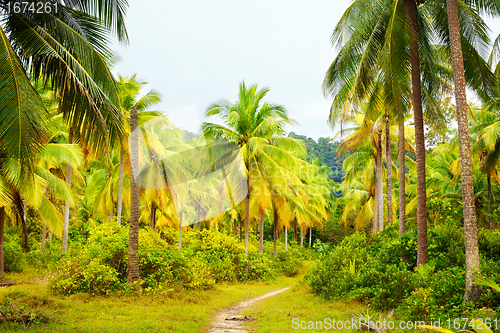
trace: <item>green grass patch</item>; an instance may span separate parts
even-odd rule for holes
[[[20,323],[10,323],[0,324],[0,331],[7,332],[135,332],[153,331],[158,332],[204,332],[210,324],[211,318],[218,310],[271,291],[293,285],[299,278],[279,277],[273,282],[252,282],[218,285],[212,290],[200,290],[188,291],[183,289],[173,290],[170,295],[121,295],[117,293],[106,296],[91,296],[82,292],[71,296],[55,296],[48,291],[46,283],[41,281],[31,284],[22,284],[0,289],[0,306],[8,299],[11,307],[23,307],[24,312],[33,314],[40,313],[52,319],[46,323],[34,323],[27,325]]]

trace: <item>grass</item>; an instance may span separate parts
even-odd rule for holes
[[[5,306],[5,300],[11,299],[13,303],[26,307],[35,312],[39,312],[53,319],[47,323],[32,324],[29,328],[20,323],[0,324],[0,331],[5,332],[141,332],[147,331],[162,332],[204,332],[210,324],[211,317],[218,310],[271,291],[293,285],[298,278],[281,277],[272,282],[259,282],[218,285],[214,290],[202,291],[187,291],[181,290],[175,293],[171,297],[156,295],[142,295],[134,296],[114,294],[103,297],[80,294],[67,297],[53,295],[47,290],[46,281],[40,280],[27,284],[22,284],[0,289],[0,309]],[[22,280],[22,276],[16,276],[15,280]],[[14,277],[7,276],[7,280],[14,280]]]
[[[354,301],[344,302],[339,301],[335,302],[326,301],[317,296],[311,294],[307,285],[299,284],[295,284],[293,287],[282,293],[272,297],[264,299],[257,303],[244,309],[242,315],[252,316],[257,319],[247,324],[247,327],[254,332],[277,332],[310,331],[310,325],[319,328],[313,332],[330,332],[333,330],[321,330],[319,324],[316,326],[316,321],[322,321],[326,318],[331,318],[343,321],[350,320],[355,313],[360,313],[364,312],[364,306]],[[354,330],[334,330],[337,332],[351,332]],[[301,322],[305,330],[300,329]]]

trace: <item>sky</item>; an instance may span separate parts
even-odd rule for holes
[[[113,73],[125,76],[136,75],[148,84],[147,89],[154,89],[160,93],[163,102],[153,108],[165,113],[176,126],[198,133],[200,123],[206,120],[204,114],[209,105],[221,99],[236,101],[240,82],[270,89],[265,100],[283,105],[287,110],[289,116],[298,122],[286,129],[316,139],[320,137],[334,137],[335,131],[326,123],[332,98],[324,97],[321,87],[325,72],[336,56],[336,50],[330,43],[331,33],[351,1],[329,0],[185,0],[181,1],[163,0],[130,0],[126,22],[130,44],[112,46],[120,60],[113,68]],[[493,35],[497,36],[500,32],[500,22],[488,20]],[[217,122],[212,116],[209,121]]]

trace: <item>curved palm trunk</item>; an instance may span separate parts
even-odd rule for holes
[[[415,0],[405,0],[406,9],[410,24],[410,62],[411,66],[412,88],[413,108],[415,128],[416,169],[417,171],[417,266],[424,265],[428,262],[427,227],[426,187],[425,160],[425,146],[422,105],[420,73],[420,65],[418,44],[417,8]]]
[[[0,208],[0,284],[3,284],[4,280],[4,231],[5,211],[5,207],[3,206],[1,207]]]
[[[479,286],[472,285],[474,278],[474,274],[480,275],[480,266],[478,244],[473,177],[471,160],[470,139],[468,124],[466,89],[460,34],[460,29],[458,15],[457,0],[446,0],[447,8],[453,71],[455,90],[455,98],[457,106],[457,117],[460,155],[462,196],[463,204],[465,243],[466,267],[466,288],[464,297],[464,301],[476,300],[480,297],[482,290]]]
[[[263,254],[264,250],[264,241],[263,243],[264,237],[264,210],[261,208],[259,208],[260,220],[260,253]]]
[[[391,148],[390,125],[390,119],[387,113],[385,116],[386,126],[385,124],[386,146],[386,165],[387,177],[386,181],[387,185],[387,202],[388,220],[388,224],[392,225],[393,220],[392,203],[392,169],[391,171],[392,165]]]
[[[124,157],[125,151],[123,147],[123,145],[121,145],[120,150],[120,160],[119,175],[118,190],[117,211],[117,224],[120,225],[121,223],[122,210],[123,194],[122,196],[123,190],[124,166]]]
[[[492,229],[493,229],[492,207],[491,203],[492,201],[491,182],[491,178],[490,174],[487,174],[488,193],[488,204],[489,222],[489,228]]]
[[[406,215],[406,204],[405,181],[405,143],[404,120],[404,116],[401,108],[398,108],[398,152],[399,184],[399,233],[400,237],[405,231]]]
[[[139,168],[139,155],[138,134],[136,130],[138,127],[138,110],[135,106],[131,108],[130,115],[131,136],[130,153],[131,170],[130,185],[130,219],[128,253],[128,273],[127,282],[131,284],[135,284],[135,288],[139,290],[139,260],[138,256],[139,238],[139,227],[140,189],[136,182],[133,172]]]
[[[70,206],[68,201],[65,202],[64,219],[63,229],[62,242],[62,251],[63,253],[67,252],[68,248],[68,238],[69,224]],[[67,167],[67,172],[66,181],[68,185],[68,188],[71,188],[71,180],[72,168],[70,164],[68,164]],[[73,131],[71,128],[69,132],[68,143],[70,144],[74,143],[73,142]]]

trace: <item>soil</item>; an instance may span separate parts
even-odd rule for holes
[[[226,308],[218,312],[214,317],[211,324],[210,328],[206,333],[249,333],[244,327],[244,323],[247,321],[255,320],[254,318],[246,316],[239,315],[242,309],[251,305],[261,300],[275,295],[285,291],[291,287],[287,287],[282,289],[271,292],[256,298],[251,299],[240,303],[236,305]]]

